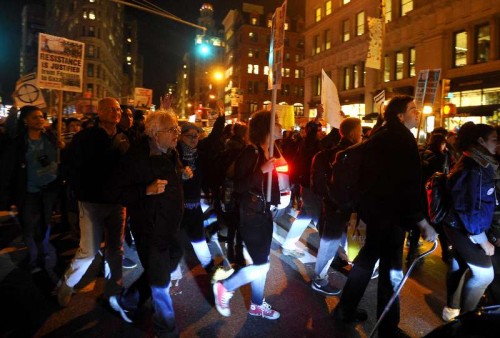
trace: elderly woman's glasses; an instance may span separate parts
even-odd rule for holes
[[[176,126],[178,127],[173,127],[168,129],[162,130],[158,130],[158,133],[164,132],[169,133],[173,135],[177,135],[181,134],[181,130],[180,127]]]

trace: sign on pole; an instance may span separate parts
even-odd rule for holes
[[[285,0],[282,6],[277,8],[272,18],[271,40],[270,44],[269,63],[268,86],[269,90],[276,88],[281,90],[282,71],[284,48],[285,25],[287,1]]]
[[[382,108],[384,104],[385,100],[385,90],[383,90],[378,94],[373,97],[373,98],[377,111],[381,114],[383,113],[383,109]]]
[[[84,43],[56,36],[40,33],[39,39],[37,82],[40,88],[74,92],[82,92],[84,60]]]
[[[45,108],[46,104],[41,91],[38,87],[36,81],[36,73],[31,73],[21,77],[16,83],[16,90],[14,96],[15,104],[18,108],[22,108],[23,106],[30,105],[35,106],[39,108]]]
[[[421,70],[418,75],[417,84],[415,91],[414,99],[418,110],[421,112],[420,117],[417,133],[417,143],[420,138],[420,133],[423,117],[423,110],[425,103],[427,103],[432,106],[434,104],[436,93],[440,78],[441,69],[436,69],[432,70],[426,69],[428,70]]]
[[[135,105],[136,108],[145,108],[149,109],[151,105],[153,92],[151,89],[136,87],[134,91]]]
[[[341,112],[341,107],[336,86],[323,69],[322,70],[321,102],[323,106],[325,114],[325,121],[335,128],[340,128],[340,124],[343,118]]]

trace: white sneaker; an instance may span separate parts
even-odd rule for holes
[[[449,322],[455,319],[460,313],[460,309],[455,309],[445,306],[443,309],[442,314],[442,318],[445,322]]]

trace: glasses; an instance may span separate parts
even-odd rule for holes
[[[164,132],[169,133],[173,135],[177,135],[181,134],[181,132],[180,127],[176,126],[178,127],[173,127],[168,129],[162,130],[158,130],[158,133]]]
[[[193,140],[196,139],[198,139],[199,135],[197,134],[183,134],[181,135],[189,138]]]

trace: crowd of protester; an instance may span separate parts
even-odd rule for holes
[[[150,296],[154,310],[153,321],[155,333],[160,337],[177,337],[182,329],[177,327],[170,290],[172,280],[177,279],[184,248],[179,239],[181,229],[185,231],[195,255],[213,286],[215,308],[223,316],[230,316],[230,300],[236,290],[247,283],[251,286],[250,315],[276,320],[281,314],[264,300],[273,231],[273,206],[280,204],[280,190],[275,162],[282,155],[290,165],[291,201],[287,209],[294,219],[282,245],[282,254],[295,259],[305,255],[296,245],[308,225],[319,231],[320,243],[310,288],[326,296],[342,295],[333,313],[334,320],[346,323],[365,321],[369,315],[358,306],[378,263],[377,316],[381,314],[403,276],[403,250],[407,232],[409,249],[407,260],[411,263],[418,255],[419,238],[432,242],[439,236],[443,260],[448,264],[447,301],[441,316],[448,322],[462,313],[473,310],[482,302],[498,303],[500,285],[499,253],[500,221],[497,198],[498,166],[497,128],[483,124],[466,123],[456,132],[437,127],[431,134],[426,144],[418,146],[410,130],[418,126],[420,114],[411,96],[395,96],[390,101],[375,129],[363,129],[358,118],[346,118],[326,136],[321,123],[323,108],[319,105],[317,118],[302,126],[300,131],[282,131],[279,125],[271,132],[269,111],[256,111],[247,125],[241,122],[226,125],[222,107],[209,135],[193,122],[179,123],[168,101],[162,101],[163,108],[145,115],[110,98],[99,100],[96,119],[85,121],[75,118],[65,119],[63,135],[58,139],[53,127],[48,127],[42,110],[32,106],[13,109],[2,129],[0,149],[0,210],[9,210],[15,205],[28,255],[21,268],[32,273],[44,269],[57,286],[56,295],[60,306],[68,306],[77,285],[97,257],[104,257],[104,298],[125,321],[132,322],[136,311]],[[365,142],[367,151],[360,168],[362,192],[359,204],[347,210],[329,196],[331,167],[338,152]],[[353,212],[367,225],[366,242],[354,260],[345,286],[330,285],[327,272],[334,261],[348,262],[345,252],[347,226]],[[435,172],[449,173],[448,188],[451,196],[447,216],[438,224],[430,225],[424,183]],[[61,277],[55,271],[58,255],[50,240],[55,208],[61,215],[66,231],[79,240],[78,251]],[[225,253],[232,266],[224,265],[210,252],[201,201],[203,193],[211,201],[219,226],[227,228]],[[126,267],[123,255],[124,239],[136,248],[144,273],[129,287],[124,289],[122,268]],[[399,300],[395,301],[379,327],[380,337],[406,337],[400,327]],[[244,247],[252,261],[245,261]],[[276,152],[269,154],[274,142]]]

